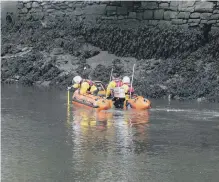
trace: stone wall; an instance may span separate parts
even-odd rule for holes
[[[23,1],[18,3],[19,14],[19,18],[26,20],[45,20],[53,18],[57,18],[60,19],[65,18],[69,18],[70,20],[81,21],[88,23],[97,23],[102,21],[106,21],[109,23],[124,23],[129,24],[134,23],[134,27],[137,24],[153,26],[161,25],[168,26],[173,25],[187,27],[193,27],[200,26],[204,24],[212,24],[213,27],[219,27],[219,1],[147,1],[100,1],[39,1],[25,2]]]

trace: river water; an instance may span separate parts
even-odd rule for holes
[[[66,100],[66,91],[62,91],[55,89],[47,89],[32,87],[25,87],[18,85],[2,85],[1,100],[1,158],[2,182],[30,182],[83,181],[95,182],[108,181],[125,181],[135,182],[139,181],[156,182],[182,182],[187,181],[198,182],[205,181],[217,182],[219,179],[219,104],[212,103],[182,102],[162,100],[152,100],[152,109],[148,111],[126,111],[118,110],[98,113],[91,109],[78,106],[73,106],[67,107]]]

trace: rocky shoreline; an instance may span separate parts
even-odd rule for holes
[[[74,24],[70,24],[66,21],[59,21],[55,24],[44,26],[41,21],[29,21],[27,22],[17,21],[13,28],[3,27],[2,32],[2,43],[1,54],[2,58],[1,77],[1,83],[8,83],[16,82],[28,85],[43,85],[59,87],[64,89],[71,83],[72,77],[78,74],[88,78],[100,80],[107,84],[112,66],[115,70],[123,75],[131,75],[132,65],[136,62],[136,73],[134,83],[137,92],[149,98],[159,98],[170,97],[173,99],[186,100],[195,99],[215,102],[219,102],[219,32],[207,30],[207,32],[198,28],[186,29],[179,28],[174,27],[170,28],[148,27],[123,28],[123,25],[113,25],[111,26],[102,24],[92,25],[86,25],[80,22]]]

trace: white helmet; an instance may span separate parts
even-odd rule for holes
[[[122,82],[125,83],[130,83],[130,78],[127,76],[123,77],[123,78]]]
[[[82,80],[83,79],[79,76],[75,76],[73,79],[74,82],[79,84]]]

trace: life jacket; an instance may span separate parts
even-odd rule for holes
[[[95,84],[90,80],[86,79],[84,79],[83,82],[87,82],[89,85],[88,91],[90,91],[92,86]]]
[[[114,81],[116,84],[115,88],[113,90],[113,96],[116,98],[125,98],[125,93],[123,87],[122,89],[123,82],[119,79],[115,79]]]
[[[83,82],[87,82],[88,83],[90,87],[95,84],[90,80],[84,79]]]
[[[130,84],[125,84],[128,85],[129,89],[128,88],[128,93],[134,93],[134,88],[130,86],[132,85]]]
[[[116,87],[121,87],[123,84],[121,80],[117,79],[115,80],[114,80],[116,84]]]
[[[91,80],[83,79],[79,84],[79,88],[81,88],[81,84],[84,82],[86,82],[90,85],[89,86],[88,92],[91,88],[93,84],[94,86],[94,84]]]

